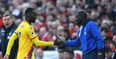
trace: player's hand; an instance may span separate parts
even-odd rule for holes
[[[59,37],[55,37],[58,38],[54,41],[54,45],[59,46],[57,47],[61,47],[64,46],[65,42],[61,39]]]
[[[7,55],[5,55],[3,59],[9,59],[9,56]]]

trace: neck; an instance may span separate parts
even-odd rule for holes
[[[30,22],[27,18],[26,21],[29,23],[27,24],[31,24],[31,20]]]
[[[87,20],[83,23],[83,27],[84,26],[90,21],[92,20],[88,19],[85,19]]]

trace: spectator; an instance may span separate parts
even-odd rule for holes
[[[108,37],[109,28],[104,26],[105,27],[101,27],[101,29],[102,35],[105,41],[106,41],[111,38]]]
[[[15,26],[12,14],[9,13],[11,12],[6,12],[3,16],[3,24],[4,24],[2,28],[0,30],[1,46],[2,57],[4,57],[5,53],[6,53],[6,49],[11,35],[12,35],[12,32],[13,34],[16,28],[16,24]],[[10,55],[9,59],[15,59],[17,55],[18,47],[18,39],[17,39],[14,44],[16,45],[13,45],[13,47],[11,51],[11,55]]]
[[[73,51],[65,50],[63,54],[64,58],[65,59],[74,59],[74,52]]]
[[[116,59],[116,42],[112,41],[110,43],[110,47],[112,50],[112,59]]]
[[[63,56],[63,54],[64,50],[58,50],[59,59],[63,59],[64,54]]]

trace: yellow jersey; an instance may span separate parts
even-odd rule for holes
[[[21,22],[21,23],[12,35],[9,41],[7,48],[6,55],[10,55],[10,51],[14,42],[16,38],[19,38],[19,45],[18,50],[17,59],[35,59],[34,52],[33,51],[33,47],[34,49],[33,45],[40,46],[53,46],[54,44],[55,43],[51,42],[40,41],[37,36],[35,32],[34,31],[33,27],[26,21],[25,21]]]

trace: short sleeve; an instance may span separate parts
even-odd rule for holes
[[[27,33],[31,40],[37,37],[37,36],[32,26],[30,28],[29,26],[26,30]]]

